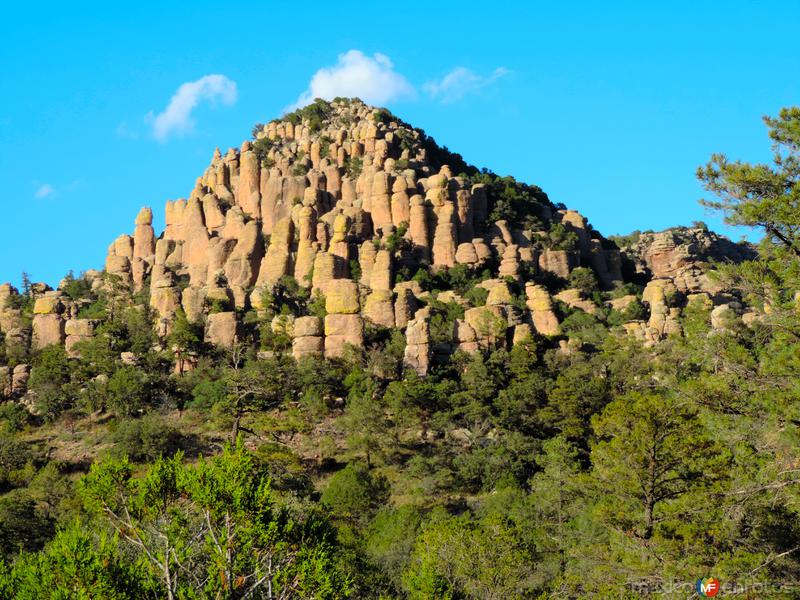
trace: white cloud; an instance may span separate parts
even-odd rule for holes
[[[52,184],[44,183],[38,187],[35,193],[35,198],[40,199],[44,199],[52,196],[56,193],[56,189]]]
[[[405,77],[394,70],[394,65],[386,55],[377,52],[371,57],[358,50],[350,50],[339,55],[336,65],[318,70],[312,77],[307,90],[303,92],[295,103],[286,109],[291,110],[307,105],[317,98],[330,100],[338,96],[347,97],[358,97],[368,104],[384,105],[394,100],[415,95],[415,90]]]
[[[482,76],[465,67],[456,67],[440,80],[427,82],[422,88],[432,97],[443,103],[453,102],[459,100],[468,94],[490,85],[510,72],[507,68],[501,67],[497,68],[489,76]]]
[[[202,100],[206,100],[212,103],[220,102],[226,105],[232,105],[237,100],[237,87],[235,82],[220,74],[210,74],[202,77],[195,81],[183,83],[172,97],[168,105],[163,111],[156,115],[150,112],[145,119],[151,124],[154,137],[160,141],[165,142],[172,134],[182,134],[193,131],[194,125],[192,112]]]

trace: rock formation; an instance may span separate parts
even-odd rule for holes
[[[534,186],[498,182],[492,174],[482,173],[396,117],[358,101],[346,99],[315,106],[319,119],[304,109],[259,128],[253,139],[223,153],[215,149],[208,166],[185,197],[165,202],[165,230],[154,232],[152,209],[140,209],[131,234],[120,235],[109,245],[103,274],[92,272],[91,288],[117,294],[121,289],[148,299],[162,347],[180,309],[190,322],[203,324],[207,343],[229,349],[241,341],[246,328],[241,316],[253,311],[265,319],[264,295],[292,279],[313,297],[324,296],[325,317],[311,316],[307,306],[294,315],[280,315],[269,323],[274,333],[291,338],[291,353],[298,359],[309,356],[341,357],[348,345],[363,348],[366,328],[396,328],[406,331],[405,367],[424,375],[440,354],[509,346],[537,336],[562,335],[554,299],[604,320],[603,304],[623,313],[637,295],[601,299],[567,286],[576,267],[591,268],[606,293],[627,282],[646,285],[641,299],[650,316],[619,328],[649,344],[680,333],[680,308],[694,296],[705,293],[716,329],[727,329],[733,316],[754,323],[758,315],[720,292],[707,276],[712,261],[750,259],[754,250],[698,228],[642,234],[621,249],[598,233],[581,213],[555,206]],[[31,345],[34,350],[61,343],[75,357],[82,342],[91,338],[100,321],[78,318],[79,306],[61,290],[37,288],[31,316],[20,308],[22,296],[8,284],[0,286],[0,330],[9,344]],[[431,340],[431,325],[444,306],[455,307],[444,334],[437,328],[435,345]],[[3,390],[22,385],[25,369],[0,369]],[[515,186],[516,199],[512,201],[501,197],[503,186]],[[448,280],[455,288],[470,280],[470,288],[440,289]],[[562,240],[552,234],[557,224]]]

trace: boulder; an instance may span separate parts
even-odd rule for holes
[[[214,345],[225,348],[232,348],[236,343],[238,339],[238,324],[237,317],[235,312],[219,312],[208,315],[207,319],[205,335],[205,341]]]
[[[347,279],[336,279],[330,281],[325,288],[326,310],[329,314],[354,314],[359,312],[360,307],[358,286],[354,281]]]
[[[54,344],[62,345],[65,340],[65,321],[57,314],[52,313],[50,314],[35,314],[33,320],[32,326],[33,330],[32,345],[33,349],[41,349]]]
[[[351,345],[359,348],[363,347],[363,322],[360,314],[355,313],[353,314],[328,314],[325,318],[325,332],[324,351],[326,357],[338,357],[343,354],[347,345]]]
[[[377,289],[367,296],[364,308],[364,317],[374,323],[384,327],[395,327],[395,317],[392,291],[387,290]]]
[[[18,364],[13,369],[11,379],[12,394],[19,395],[26,393],[31,370],[31,366],[27,364]]]
[[[322,336],[324,332],[323,327],[322,319],[316,316],[306,316],[304,317],[298,317],[294,322],[294,333],[295,337],[307,337]]]
[[[552,336],[560,334],[560,329],[558,319],[554,311],[552,300],[546,288],[529,282],[526,286],[527,306],[531,313],[531,318],[536,331],[542,335]]]
[[[423,376],[427,374],[430,364],[431,353],[430,340],[429,322],[427,317],[423,317],[409,321],[406,331],[406,344],[403,362],[405,368],[415,371],[418,375]]]
[[[323,356],[325,349],[325,339],[320,336],[304,336],[294,338],[292,342],[292,353],[294,358],[298,360],[306,356]]]

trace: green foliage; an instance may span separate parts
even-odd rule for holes
[[[29,384],[29,389],[33,390],[36,395],[35,400],[37,409],[45,420],[51,421],[57,418],[61,413],[74,405],[76,397],[76,388],[71,384],[73,368],[64,348],[59,345],[51,345],[41,350],[34,358]]]
[[[326,121],[330,118],[333,109],[330,102],[317,98],[310,104],[285,115],[282,119],[296,124],[301,122],[307,124],[311,132],[314,133],[321,130]]]
[[[355,180],[361,174],[363,167],[363,161],[361,157],[351,156],[346,159],[345,165],[345,169],[346,175]]]
[[[195,465],[186,465],[180,453],[169,459],[157,459],[142,478],[133,478],[131,466],[124,460],[94,465],[80,486],[87,505],[117,532],[124,547],[146,571],[161,593],[171,597],[204,596],[234,598],[266,595],[268,589],[284,597],[292,590],[302,597],[339,598],[348,595],[349,582],[333,558],[336,544],[332,529],[318,513],[303,514],[279,503],[262,468],[251,454],[240,445],[210,459],[202,459]]]
[[[376,123],[382,123],[386,124],[390,123],[393,119],[393,117],[389,110],[385,108],[379,108],[372,113],[373,119]]]
[[[365,550],[368,557],[374,563],[390,578],[397,589],[402,588],[402,573],[407,568],[422,521],[422,516],[417,508],[408,504],[397,508],[387,507],[380,510],[369,524],[366,531]]]
[[[529,228],[538,228],[545,213],[543,209],[550,204],[546,194],[538,187],[518,182],[511,176],[501,177],[489,171],[485,170],[480,173],[475,173],[472,177],[473,183],[484,183],[487,197],[489,214],[488,221],[492,223],[499,220],[503,220]],[[464,170],[470,172],[463,169],[456,169],[456,173]]]
[[[294,176],[302,176],[308,173],[310,167],[306,163],[298,162],[293,165],[291,173]]]
[[[585,312],[581,310],[575,310],[565,318],[561,324],[561,329],[562,333],[581,341],[585,343],[589,343],[597,346],[601,345],[608,332],[604,324],[593,314]]]
[[[261,307],[266,313],[269,319],[276,315],[290,315],[301,316],[305,314],[309,297],[309,290],[302,288],[292,276],[285,275],[274,285],[270,288],[265,288],[262,294]]]
[[[266,167],[269,160],[270,160],[269,155],[272,150],[276,147],[276,142],[264,136],[255,140],[252,145],[253,150],[260,165]]]
[[[67,529],[58,533],[41,553],[23,553],[5,573],[0,568],[0,591],[4,596],[27,600],[51,599],[58,600],[69,598],[80,600],[98,599],[119,600],[137,600],[141,598],[154,597],[158,592],[153,582],[140,563],[132,563],[126,560],[124,554],[119,551],[116,539],[105,536],[96,537],[74,524]]]
[[[643,232],[635,229],[634,231],[626,235],[621,235],[611,236],[607,238],[621,248],[626,248],[633,247],[639,240],[642,234],[643,233],[652,233],[652,231]]]
[[[389,496],[389,485],[385,478],[375,474],[365,467],[351,463],[334,475],[328,483],[321,497],[321,502],[330,507],[335,516],[355,520],[368,520],[374,512],[385,504]]]
[[[392,253],[396,252],[399,248],[408,229],[408,223],[403,221],[387,238],[385,244],[387,250]]]
[[[131,365],[122,365],[109,378],[107,386],[107,407],[122,417],[133,415],[142,410],[154,400],[154,391],[151,386],[151,380],[141,369]]]
[[[123,310],[116,310],[96,328],[94,337],[78,344],[80,355],[78,362],[82,377],[87,378],[101,374],[110,376],[118,366],[121,352],[131,352],[138,358],[146,360],[151,367],[158,359],[152,351],[156,338],[154,332],[151,312],[144,307],[130,307]],[[176,317],[176,323],[180,329],[179,317]]]
[[[249,360],[241,368],[238,364],[225,370],[223,378],[227,392],[223,401],[214,405],[232,420],[231,439],[232,443],[238,439],[241,421],[243,415],[256,411],[261,411],[279,407],[289,401],[296,399],[300,394],[296,365],[292,358],[280,355],[264,360]]]
[[[480,599],[521,598],[530,597],[536,588],[529,575],[530,567],[535,561],[534,549],[527,544],[514,523],[494,516],[472,521],[468,516],[450,517],[438,514],[424,527],[413,553],[410,567],[403,576],[410,598],[459,598]]]
[[[600,504],[601,517],[617,528],[628,531],[645,540],[650,539],[658,527],[660,534],[672,536],[675,528],[685,516],[683,496],[693,494],[707,498],[717,490],[717,484],[730,467],[730,456],[706,434],[696,408],[686,401],[667,396],[633,393],[611,402],[594,421],[594,429],[600,440],[591,452],[596,481],[615,496],[614,501]]]
[[[216,380],[206,379],[198,383],[191,391],[192,399],[191,407],[202,409],[209,409],[224,401],[227,390],[226,383],[222,380]]]
[[[34,454],[27,445],[21,442],[9,433],[0,433],[0,492],[15,487],[23,486],[29,479],[33,470]]]
[[[0,497],[0,559],[7,559],[21,551],[32,551],[40,549],[44,544],[54,534],[54,523],[42,511],[33,499],[24,492],[16,491]]]
[[[113,455],[122,457],[126,456],[136,462],[150,462],[161,456],[170,456],[179,450],[181,445],[181,435],[174,427],[170,425],[158,413],[150,413],[138,419],[125,419],[120,422],[112,438],[114,442]]]
[[[19,404],[11,402],[0,403],[0,421],[4,430],[9,433],[19,431],[23,429],[29,422],[31,416],[29,412]]]
[[[598,289],[599,283],[597,277],[592,269],[584,267],[577,267],[570,272],[569,281],[570,287],[578,289],[585,294],[589,294]]]
[[[798,238],[797,225],[800,221],[796,200],[800,191],[800,107],[783,108],[777,118],[764,117],[764,121],[769,129],[769,135],[773,142],[773,165],[757,164],[753,165],[739,161],[729,161],[724,154],[714,154],[707,165],[698,169],[697,176],[708,190],[718,196],[718,200],[702,200],[705,206],[722,212],[728,224],[762,228],[770,240],[796,257],[800,257],[800,238]]]
[[[94,294],[92,292],[90,283],[83,274],[79,278],[75,278],[73,271],[70,271],[64,279],[61,288],[62,292],[71,299],[74,300],[93,298]]]
[[[578,237],[576,233],[567,229],[562,223],[554,223],[551,227],[548,233],[548,237],[545,241],[546,247],[553,250],[559,250],[572,251],[577,248],[578,241]]]
[[[168,341],[171,347],[180,355],[199,350],[202,340],[202,325],[190,322],[187,317],[183,309],[179,307],[176,312],[174,318]]]
[[[330,148],[331,143],[333,143],[333,139],[328,136],[323,135],[319,138],[320,150],[320,157],[325,158],[329,156]]]
[[[409,168],[409,160],[404,158],[402,158],[395,161],[394,168],[397,171],[403,171]]]

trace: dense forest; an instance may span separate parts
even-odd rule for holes
[[[744,598],[795,597],[800,574],[800,304],[800,107],[766,120],[775,153],[773,165],[750,164],[715,155],[697,174],[711,196],[703,202],[733,224],[756,228],[764,235],[754,261],[716,265],[715,280],[759,314],[747,325],[737,318],[711,327],[711,306],[690,302],[680,314],[682,334],[648,346],[626,334],[620,324],[647,311],[638,300],[622,313],[596,315],[561,307],[562,340],[536,334],[508,349],[502,342],[476,353],[457,352],[434,363],[426,377],[402,368],[405,339],[396,329],[369,327],[362,349],[352,348],[340,358],[291,358],[290,341],[270,328],[277,315],[325,310],[289,276],[264,296],[261,312],[245,315],[248,334],[228,350],[204,344],[202,331],[179,310],[165,347],[157,345],[153,312],[113,285],[93,290],[84,277],[70,275],[62,289],[73,298],[91,298],[82,313],[105,317],[94,338],[81,342],[77,357],[55,344],[28,355],[7,343],[0,364],[32,363],[29,385],[32,404],[0,402],[0,596],[6,598],[382,598],[497,599],[565,597],[637,598],[651,594],[690,596],[699,578],[714,577]],[[464,297],[481,297],[481,274],[458,266],[435,273],[407,273],[429,291],[459,289]],[[458,303],[430,301],[432,341],[464,314]],[[641,285],[603,291],[589,269],[575,269],[570,283],[589,295],[641,294]],[[36,290],[27,282],[15,307],[30,315]],[[192,369],[175,369],[175,353],[192,357]]]

